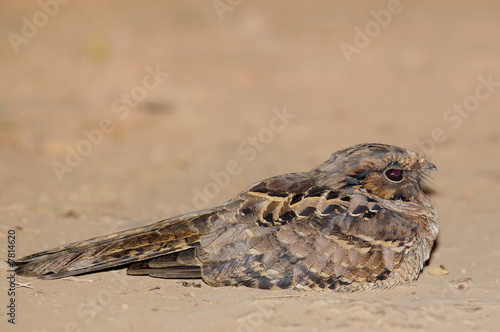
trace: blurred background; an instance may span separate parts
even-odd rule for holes
[[[500,1],[318,1],[311,3],[296,1],[81,1],[43,0],[39,1],[3,1],[0,5],[0,73],[0,189],[1,234],[15,227],[19,235],[18,255],[150,222],[191,210],[219,205],[255,181],[286,172],[306,171],[327,159],[335,151],[357,143],[380,142],[411,148],[427,155],[438,167],[431,185],[441,219],[441,233],[432,263],[445,264],[451,278],[474,277],[479,297],[492,310],[498,307],[498,272],[499,247],[500,141]],[[23,313],[41,321],[48,319],[41,303],[28,301]],[[461,311],[453,311],[442,322],[467,320],[480,327],[485,318],[463,317]],[[230,327],[245,309],[235,306],[226,318]],[[318,312],[317,328],[333,326]],[[146,314],[138,307],[130,319],[138,321]],[[432,290],[421,307],[426,307],[440,288]],[[50,298],[61,306],[75,306],[67,301]],[[296,316],[295,326],[310,326]],[[152,327],[158,318],[149,311]],[[52,318],[37,326],[52,326]],[[65,317],[79,316],[69,309]],[[204,310],[208,318],[215,315],[209,310]],[[404,325],[406,313],[400,313]]]

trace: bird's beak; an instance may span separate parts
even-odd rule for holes
[[[427,171],[437,171],[437,167],[433,164],[427,161],[425,161],[424,163],[424,167],[423,165],[422,170]]]

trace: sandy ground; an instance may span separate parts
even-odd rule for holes
[[[186,210],[219,205],[256,180],[283,173],[309,170],[338,149],[361,142],[382,142],[408,147],[426,153],[439,168],[432,181],[433,199],[440,214],[440,237],[429,264],[416,283],[387,291],[346,294],[325,292],[267,291],[239,288],[212,288],[199,281],[183,281],[126,276],[123,270],[87,275],[72,279],[48,281],[17,277],[17,281],[32,287],[16,287],[16,325],[7,323],[8,288],[6,264],[1,265],[0,330],[5,331],[385,331],[497,331],[500,324],[500,209],[498,201],[500,194],[500,5],[499,1],[368,2],[315,2],[215,1],[196,1],[169,3],[158,1],[72,1],[57,6],[47,0],[46,15],[38,2],[3,1],[0,7],[1,50],[0,55],[0,258],[8,259],[7,232],[16,231],[15,257],[82,239],[153,222]],[[234,164],[238,166],[228,180],[215,185],[214,176]],[[443,265],[450,274],[439,276],[429,275],[429,268]],[[453,281],[471,277],[458,286]]]

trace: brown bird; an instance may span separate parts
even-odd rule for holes
[[[288,288],[303,289],[326,288],[342,292],[360,291],[377,288],[384,289],[415,280],[429,256],[438,232],[437,212],[422,188],[427,171],[436,169],[434,165],[421,156],[404,148],[381,144],[360,144],[334,153],[327,161],[308,172],[286,174],[258,182],[221,206],[178,216],[149,225],[71,244],[25,257],[16,262],[18,275],[54,279],[117,267],[128,267],[127,273],[131,275],[148,275],[161,278],[201,278],[211,286],[241,285],[265,289]]]

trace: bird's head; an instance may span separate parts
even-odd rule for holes
[[[387,200],[397,200],[427,205],[429,201],[423,190],[423,186],[427,171],[436,170],[435,166],[423,157],[416,153],[396,146],[375,143],[373,144],[362,144],[353,146],[335,153],[324,163],[313,170],[331,187],[339,189],[347,189],[351,188],[366,192]]]

